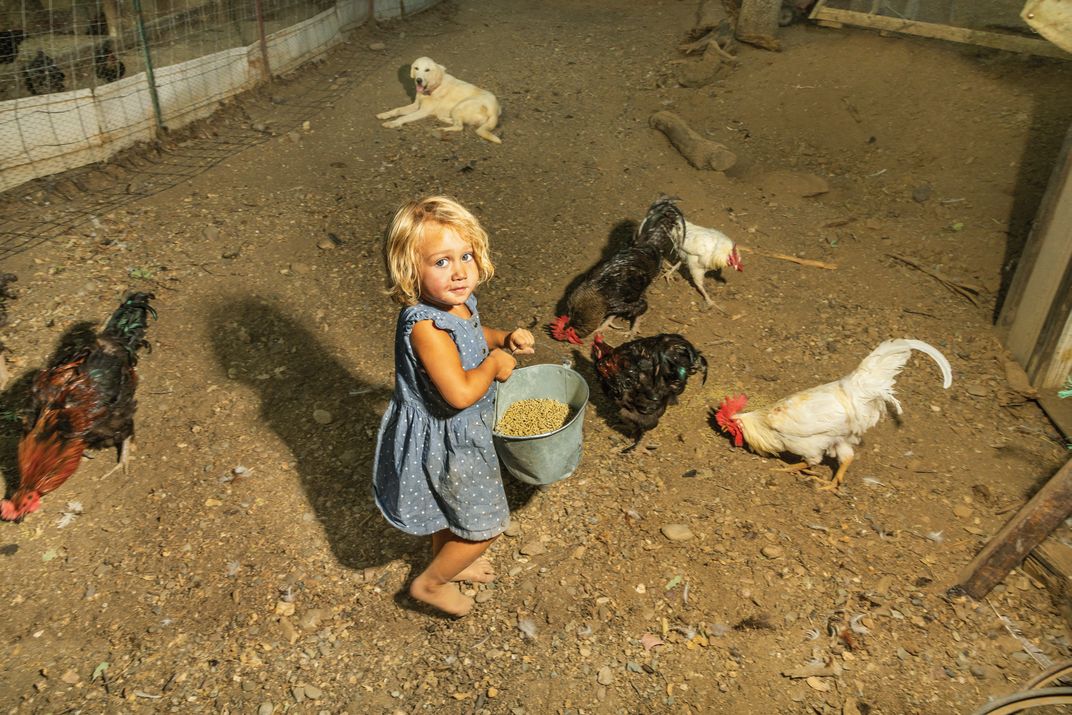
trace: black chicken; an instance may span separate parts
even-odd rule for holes
[[[639,444],[644,434],[656,426],[668,405],[676,404],[678,396],[684,391],[689,376],[701,370],[704,384],[707,377],[707,360],[684,336],[676,334],[663,334],[637,339],[613,348],[604,342],[598,332],[593,340],[592,353],[596,372],[607,396],[618,406],[620,417],[635,429],[635,442],[622,451],[627,453]]]
[[[32,388],[32,417],[18,447],[20,483],[10,500],[0,502],[0,519],[18,520],[39,507],[41,497],[62,485],[76,471],[85,448],[119,447],[119,465],[125,467],[128,442],[134,435],[134,425],[137,351],[150,345],[144,338],[149,316],[157,317],[149,302],[155,295],[141,292],[130,294],[113,314],[104,328],[90,344],[75,345],[61,352],[51,365],[36,376]]]
[[[65,74],[48,55],[39,49],[33,59],[22,67],[23,80],[29,92],[34,95],[63,92],[65,88],[64,84]]]
[[[119,59],[114,50],[114,45],[111,39],[105,39],[97,49],[94,55],[94,70],[97,77],[106,83],[115,81],[125,76],[126,69],[124,63]]]
[[[595,266],[566,298],[566,313],[555,320],[550,329],[555,339],[581,345],[581,339],[594,331],[602,331],[617,315],[631,321],[631,333],[636,334],[639,317],[649,308],[644,293],[660,271],[663,253],[672,243],[671,235],[676,230],[684,233],[684,217],[671,199],[663,198],[652,204],[632,241],[608,258]]]
[[[21,29],[15,30],[6,30],[0,31],[0,64],[9,64],[15,61],[18,55],[20,45],[27,38],[27,33]]]

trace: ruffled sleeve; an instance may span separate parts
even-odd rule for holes
[[[415,324],[425,320],[432,320],[437,328],[453,333],[457,330],[459,318],[439,310],[419,304],[404,309],[401,320],[404,337],[409,337]]]

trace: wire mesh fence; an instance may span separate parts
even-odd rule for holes
[[[211,136],[194,137],[180,144],[156,141],[151,150],[122,153],[118,161],[103,162],[125,148],[162,137],[161,129],[175,129],[214,113],[222,101],[316,57],[342,41],[345,33],[373,15],[382,19],[420,11],[439,0],[361,0],[47,0],[0,0],[0,169],[0,217],[0,260],[55,236],[106,211],[173,185],[270,136],[246,123],[230,123]],[[315,85],[277,112],[276,131],[299,123],[330,100],[337,84]],[[14,196],[27,181],[77,169],[44,182],[56,201],[21,201]]]

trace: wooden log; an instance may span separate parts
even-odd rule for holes
[[[744,36],[766,36],[773,39],[779,28],[778,21],[781,9],[782,0],[742,0],[741,7],[737,18],[736,33],[739,40]]]
[[[1029,552],[1042,542],[1072,511],[1072,460],[1070,460],[1038,491],[986,545],[958,577],[957,584],[950,589],[950,593],[964,593],[976,599],[981,599],[1014,568],[1022,562]]]
[[[690,128],[679,116],[669,111],[659,111],[649,117],[649,125],[664,133],[678,152],[695,168],[725,171],[736,163],[736,155],[724,146],[701,136]]]
[[[711,30],[721,28],[729,23],[729,17],[721,0],[702,0],[697,8],[696,21],[691,34],[698,35],[705,34]]]

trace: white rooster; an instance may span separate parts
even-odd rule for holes
[[[745,440],[755,452],[771,455],[791,453],[805,460],[788,469],[798,471],[818,465],[825,456],[837,457],[838,468],[831,482],[821,488],[828,490],[837,490],[855,456],[853,446],[859,444],[864,433],[880,421],[891,406],[898,415],[903,411],[893,392],[895,379],[914,349],[927,354],[938,364],[943,376],[943,387],[948,389],[952,383],[952,372],[949,362],[940,351],[925,342],[907,339],[894,339],[883,342],[868,355],[853,372],[836,381],[796,393],[763,409],[739,413],[748,401],[745,395],[724,399],[715,415],[717,423],[722,430],[732,435],[737,446],[742,446]]]
[[[704,277],[708,271],[719,270],[729,266],[738,271],[743,271],[743,265],[735,242],[719,230],[694,224],[686,220],[684,224],[684,236],[679,235],[676,231],[673,237],[674,248],[679,260],[667,273],[672,273],[684,262],[691,278],[709,306],[713,303],[704,286]]]

